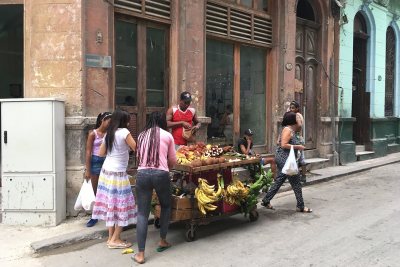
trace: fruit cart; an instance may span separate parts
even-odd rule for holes
[[[181,198],[174,196],[173,201],[173,208],[171,216],[171,222],[184,222],[186,225],[186,232],[185,237],[188,242],[196,240],[196,232],[199,225],[203,225],[224,218],[235,215],[242,212],[240,205],[233,205],[226,202],[224,197],[212,205],[208,206],[215,210],[206,213],[201,213],[200,205],[198,206],[200,199],[197,191],[200,186],[200,183],[213,184],[208,186],[213,190],[214,186],[218,185],[218,189],[216,193],[220,190],[220,183],[230,184],[233,182],[232,175],[232,169],[238,167],[248,165],[260,164],[260,158],[248,158],[229,162],[220,160],[219,163],[195,167],[191,165],[177,164],[172,172],[179,173],[179,183],[187,182],[188,188],[187,192],[189,197]],[[256,209],[256,202],[254,202],[251,209],[247,211],[249,216],[249,221],[256,221],[258,218],[258,213]],[[155,217],[154,226],[159,228],[160,207],[157,206],[154,213]],[[235,181],[239,186],[243,183]],[[224,190],[224,184],[221,189]],[[205,185],[207,190],[207,185]]]

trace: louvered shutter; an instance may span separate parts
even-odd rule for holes
[[[138,0],[115,0],[114,5],[116,9],[127,12],[131,13],[133,15],[138,14],[136,15],[141,15],[150,18],[156,18],[170,20],[171,5],[170,0],[144,0],[146,1]]]

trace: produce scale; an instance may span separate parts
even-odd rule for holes
[[[247,156],[234,152],[230,146],[221,147],[199,143],[189,146],[181,146],[176,153],[177,157],[177,163],[172,173],[174,173],[173,184],[173,193],[171,217],[171,222],[184,222],[186,225],[186,230],[185,237],[188,242],[196,240],[197,236],[196,232],[199,225],[204,225],[217,220],[242,213],[252,222],[258,220],[257,203],[257,198],[263,188],[268,188],[272,181],[272,173],[264,171],[260,164],[260,158]],[[242,166],[252,166],[257,166],[259,171],[253,178],[243,179],[243,182],[234,174],[234,168]],[[154,209],[155,227],[160,228],[159,220],[161,208],[156,199],[153,203]]]

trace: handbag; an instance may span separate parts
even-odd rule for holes
[[[298,174],[298,167],[295,156],[293,146],[292,144],[289,154],[289,155],[287,159],[283,168],[282,169],[282,173],[291,176]]]
[[[195,140],[195,132],[193,128],[189,129],[187,129],[183,127],[182,136],[184,139],[191,142]]]

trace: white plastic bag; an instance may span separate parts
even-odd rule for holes
[[[86,210],[91,210],[93,207],[95,201],[95,197],[92,185],[91,180],[88,181],[84,180],[76,201],[74,208],[76,210],[81,210],[82,208]]]
[[[283,168],[282,169],[282,173],[291,176],[298,174],[298,167],[295,156],[293,146],[291,146],[290,152],[288,157]]]

